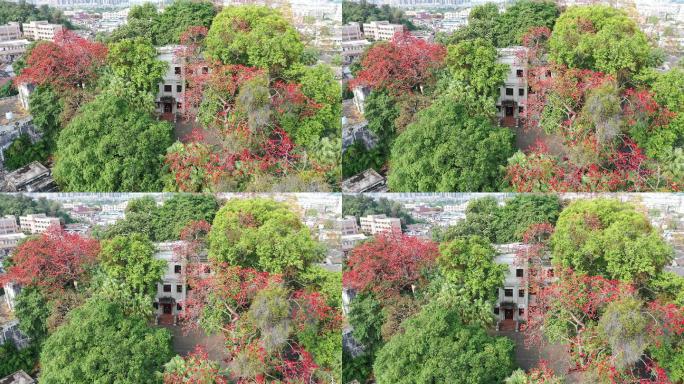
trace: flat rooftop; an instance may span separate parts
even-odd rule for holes
[[[26,118],[30,116],[29,112],[23,108],[20,101],[18,96],[11,96],[13,97],[1,98],[0,101],[0,126],[8,125],[16,121]],[[6,113],[12,112],[12,119],[7,119]]]

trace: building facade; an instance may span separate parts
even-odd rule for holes
[[[31,21],[31,22],[22,24],[23,32],[25,38],[36,41],[39,40],[53,40],[55,35],[60,31],[65,30],[63,26],[59,24],[52,24],[47,21]]]
[[[10,22],[4,25],[0,25],[0,42],[3,42],[13,40],[18,40],[22,38],[22,34],[20,24],[16,22]]]
[[[52,226],[60,226],[60,219],[53,217],[48,217],[44,214],[30,214],[26,216],[22,216],[19,218],[22,231],[27,232],[31,234],[39,234],[44,232]]]
[[[0,235],[19,233],[19,227],[17,224],[16,217],[13,215],[6,215],[0,219]]]
[[[398,32],[403,32],[405,28],[400,24],[392,24],[387,21],[371,21],[371,22],[363,24],[363,33],[365,38],[370,39],[377,41],[383,40],[388,41],[392,39],[394,35]]]
[[[28,40],[22,39],[12,40],[0,41],[0,61],[3,62],[8,63],[12,62],[23,55],[29,47],[30,43]]]
[[[521,119],[524,114],[527,102],[528,89],[527,76],[527,68],[519,57],[521,53],[525,48],[520,46],[499,49],[499,63],[505,64],[509,66],[509,71],[503,85],[500,89],[500,94],[496,106],[500,124],[507,127],[518,127]]]
[[[184,67],[183,63],[179,61],[175,54],[179,46],[173,45],[158,47],[158,59],[168,64],[167,71],[158,87],[157,95],[155,100],[157,113],[164,119],[170,121],[175,121],[183,108],[183,97],[185,90],[185,84]]]
[[[401,233],[401,220],[398,218],[390,218],[383,214],[378,215],[371,215],[360,218],[361,229],[364,233],[368,233],[373,235],[381,233]]]

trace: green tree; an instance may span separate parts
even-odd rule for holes
[[[174,0],[163,12],[157,15],[155,25],[154,23],[155,44],[159,46],[171,44],[178,44],[180,41],[180,35],[192,26],[201,26],[209,28],[216,14],[213,4],[208,1]]]
[[[38,362],[38,355],[39,351],[36,346],[30,346],[19,351],[16,346],[11,342],[6,342],[0,346],[0,376],[4,377],[14,373],[20,370],[30,373],[34,371]]]
[[[127,293],[146,296],[151,299],[156,292],[158,283],[161,279],[166,266],[166,261],[155,259],[155,247],[148,238],[141,234],[137,233],[126,236],[117,236],[110,240],[103,241],[99,256],[102,270],[107,277],[122,285]]]
[[[206,39],[207,48],[206,53],[209,58],[218,60],[226,64],[239,64],[269,69],[272,73],[277,73],[289,67],[300,60],[303,49],[298,33],[282,15],[279,11],[268,7],[247,5],[249,6],[230,6],[225,8],[215,17]]]
[[[498,290],[503,287],[505,274],[509,268],[505,265],[495,263],[497,252],[487,240],[479,236],[464,237],[440,245],[440,255],[437,260],[440,272],[444,279],[442,286],[442,292],[448,300],[458,298],[453,302],[454,310],[459,312],[461,321],[467,324],[480,324],[487,325],[493,320],[491,310],[494,306],[498,297]]]
[[[321,259],[321,248],[311,236],[309,229],[303,224],[298,216],[285,204],[268,199],[257,198],[255,199],[234,199],[227,202],[216,214],[209,236],[209,258],[217,262],[225,262],[243,267],[249,267],[272,273],[282,273],[289,277],[294,277],[308,268],[310,264]]]
[[[414,317],[402,324],[404,332],[396,335],[379,350],[374,365],[374,373],[378,384],[418,384],[451,383],[478,384],[501,382],[514,371],[513,343],[510,339],[503,337],[491,337],[482,327],[463,325],[456,311],[434,304],[428,304]]]
[[[165,201],[162,206],[158,208],[154,223],[154,235],[152,239],[155,241],[165,241],[178,240],[181,232],[189,222],[203,220],[210,223],[214,220],[215,215],[219,208],[219,204],[217,200],[213,195],[191,194],[174,194],[171,198]]]
[[[383,197],[377,198],[359,194],[357,195],[344,195],[342,210],[342,216],[354,216],[358,219],[363,216],[378,214],[384,214],[390,217],[397,217],[401,219],[402,227],[404,227],[408,224],[413,224],[415,221],[408,211],[406,211],[401,203]]]
[[[148,41],[140,37],[133,39],[124,39],[109,46],[108,57],[108,63],[114,75],[122,79],[133,88],[137,92],[152,92],[156,94],[157,88],[167,70],[167,64],[157,59],[158,54],[154,46]]]
[[[396,105],[396,101],[385,90],[380,91],[372,91],[366,99],[364,107],[364,116],[368,122],[368,129],[376,135],[380,141],[379,145],[383,148],[389,148],[397,133],[395,129],[395,121],[399,116],[399,111]]]
[[[46,384],[97,383],[147,384],[161,382],[159,374],[163,369],[163,365],[173,356],[171,348],[171,335],[167,329],[149,327],[146,319],[138,316],[126,316],[120,307],[114,303],[93,299],[68,314],[68,322],[59,328],[47,338],[40,355],[41,369],[41,382]]]
[[[46,148],[47,142],[41,139],[34,143],[32,141],[29,135],[25,133],[17,137],[4,152],[4,159],[3,166],[8,170],[15,170],[34,161],[45,162],[49,155],[48,148]]]
[[[390,6],[386,4],[380,6],[370,3],[366,0],[356,1],[343,0],[342,5],[342,22],[345,24],[352,22],[364,23],[371,21],[388,21],[395,24],[402,24],[410,30],[416,29],[415,25],[405,16],[404,11],[399,8]]]
[[[498,47],[508,47],[522,44],[522,36],[532,28],[537,27],[546,27],[553,31],[554,24],[560,13],[558,6],[554,2],[548,1],[542,1],[522,0],[516,2],[496,19],[496,34],[495,45]]]
[[[366,149],[366,144],[361,140],[355,140],[352,145],[344,149],[342,156],[342,172],[343,178],[348,178],[371,168],[377,171],[382,168],[386,160],[386,151],[383,151],[382,147],[378,145],[370,149]]]
[[[383,313],[381,304],[373,297],[372,293],[361,293],[351,301],[348,316],[349,324],[352,326],[354,339],[363,345],[366,353],[372,354],[383,345],[383,340],[381,331],[385,318]]]
[[[103,234],[103,238],[112,238],[119,235],[126,235],[134,233],[138,233],[143,234],[153,241],[156,239],[155,224],[157,220],[158,210],[155,200],[150,196],[145,196],[137,199],[133,199],[129,201],[125,211],[125,218],[106,228]]]
[[[499,15],[498,5],[492,3],[485,3],[472,8],[468,18],[468,25],[462,28],[455,30],[451,35],[445,36],[440,36],[441,42],[445,45],[456,44],[463,41],[481,38],[495,44],[496,42],[497,22]]]
[[[498,189],[503,178],[502,167],[513,152],[513,135],[510,130],[494,126],[488,118],[470,114],[465,106],[455,102],[449,97],[442,97],[429,107],[421,112],[416,121],[408,126],[405,132],[396,139],[392,147],[388,183],[392,191],[489,191]]]
[[[579,273],[583,273],[640,284],[658,275],[662,269],[673,258],[673,250],[653,227],[645,214],[636,210],[632,204],[626,203],[611,199],[576,200],[562,211],[557,222],[555,231],[551,238],[553,262],[563,267],[569,267]]]
[[[570,7],[557,19],[550,41],[550,59],[555,62],[573,68],[588,69],[618,75],[620,79],[625,79],[645,68],[654,65],[654,54],[647,37],[639,28],[635,21],[630,18],[623,10],[604,5],[594,5],[583,7]]]
[[[151,104],[140,105],[140,100],[132,100],[129,92],[122,92],[116,89],[107,89],[92,101],[82,107],[81,111],[60,134],[55,155],[54,178],[64,191],[153,191],[161,189],[162,157],[171,143],[172,128],[168,122],[158,121],[151,113]]]
[[[24,287],[16,298],[16,302],[14,310],[17,318],[19,319],[19,327],[21,331],[31,338],[33,343],[40,344],[47,335],[48,331],[47,320],[50,315],[50,309],[47,302],[39,290],[34,287]]]
[[[49,216],[58,217],[65,223],[72,223],[73,219],[69,216],[67,212],[62,209],[62,204],[54,200],[49,200],[43,197],[35,199],[21,194],[16,195],[2,194],[0,197],[0,216],[10,215],[21,216],[29,214],[43,213]]]

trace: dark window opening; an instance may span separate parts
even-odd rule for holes
[[[513,96],[514,92],[513,88],[506,88],[505,93],[509,96]]]
[[[517,69],[519,70],[516,70],[516,76],[519,77],[523,77],[524,73],[525,72],[521,69]]]
[[[171,292],[171,285],[169,284],[167,284],[163,286],[163,291],[166,292]]]
[[[180,75],[181,73],[181,67],[176,67],[174,68],[174,72],[176,75]]]
[[[164,92],[172,92],[172,85],[164,85]]]
[[[182,305],[179,303],[177,303],[176,307],[178,311],[181,311],[182,309]]]
[[[512,297],[513,295],[513,289],[505,289],[504,291],[504,295],[507,297]]]
[[[176,285],[176,289],[177,293],[182,293],[183,291],[183,286],[181,285]]]
[[[523,106],[519,106],[518,108],[518,112],[520,113],[524,113],[524,108]]]
[[[159,303],[155,302],[153,304],[154,309],[158,309],[159,307]]]
[[[519,88],[518,91],[519,96],[524,96],[525,94],[525,89],[523,88]]]
[[[494,314],[497,315],[499,314],[499,308],[494,308]]]
[[[176,92],[180,92],[178,93],[182,92],[182,85],[176,85]]]
[[[523,297],[525,296],[525,291],[524,289],[520,289],[518,293],[518,296],[522,298]]]
[[[525,310],[524,308],[519,308],[519,316],[524,316]]]
[[[179,274],[181,273],[181,265],[174,265],[174,273]]]
[[[524,275],[524,270],[522,269],[516,269],[516,277],[523,277]]]

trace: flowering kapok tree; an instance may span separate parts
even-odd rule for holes
[[[5,274],[0,277],[0,283],[11,282],[26,286],[38,287],[51,296],[60,296],[63,291],[77,288],[78,284],[87,280],[91,268],[96,264],[100,246],[98,240],[81,237],[81,235],[68,233],[58,226],[53,226],[36,238],[31,238],[16,248],[10,256],[10,264]]]
[[[428,42],[413,36],[408,32],[397,32],[389,42],[380,42],[370,48],[361,59],[361,69],[356,78],[349,83],[350,89],[359,86],[367,86],[373,89],[385,89],[394,95],[417,92],[422,93],[425,86],[435,80],[435,71],[443,66],[446,54],[446,50],[442,45]]]
[[[176,356],[167,364],[163,379],[164,384],[229,384],[228,377],[223,374],[218,363],[209,359],[207,351],[202,346],[196,346],[191,353],[184,357]]]
[[[14,82],[18,83],[32,83],[40,86],[47,85],[60,94],[67,93],[72,90],[93,84],[98,75],[98,71],[104,66],[107,55],[107,48],[104,44],[87,40],[68,30],[63,30],[56,33],[52,42],[39,42],[31,51],[26,61],[26,66]]]
[[[371,292],[379,298],[395,296],[403,293],[410,292],[419,285],[425,282],[423,272],[427,269],[434,267],[439,251],[437,243],[398,233],[396,234],[380,234],[371,241],[361,244],[353,249],[348,259],[348,270],[343,273],[343,285],[361,292]]]

